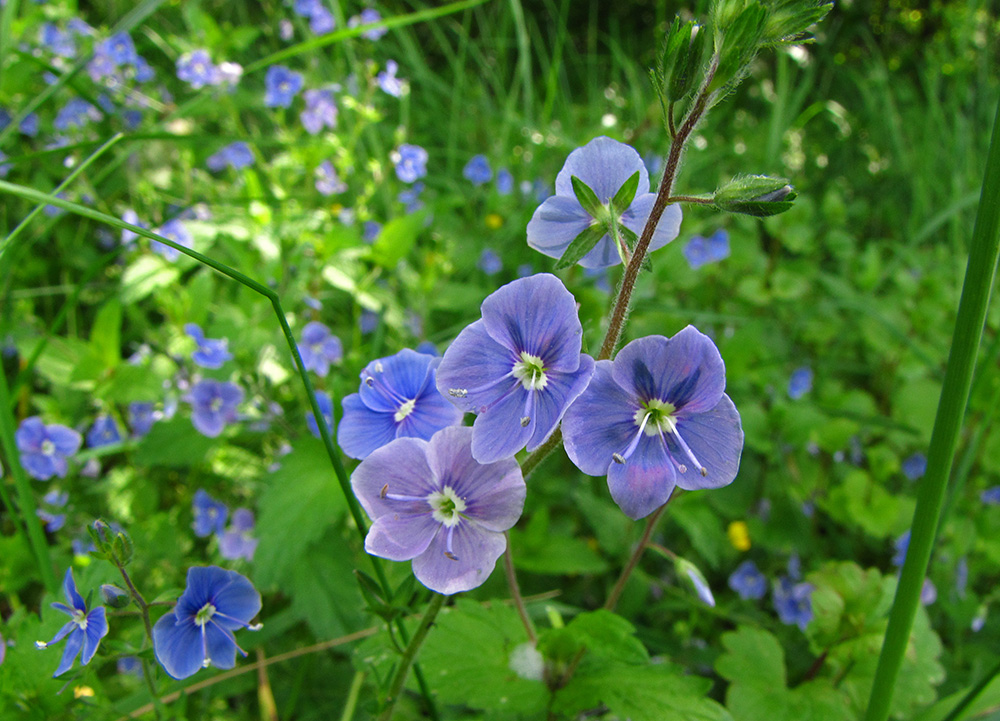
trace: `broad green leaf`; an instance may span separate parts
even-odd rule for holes
[[[133,304],[162,288],[174,286],[180,274],[180,270],[175,266],[168,263],[158,256],[152,255],[145,255],[139,257],[126,268],[122,276],[121,302],[125,304]]]
[[[427,211],[420,211],[396,218],[385,224],[371,248],[372,259],[384,268],[391,269],[410,252],[424,226],[427,215]]]
[[[611,661],[639,665],[649,661],[648,651],[635,636],[635,627],[624,618],[606,610],[580,613],[565,627],[546,631],[540,638],[539,649],[548,657],[558,657],[568,661],[563,655],[568,651],[571,657],[580,649],[586,649],[585,658],[588,664],[599,664]]]
[[[112,298],[103,305],[98,311],[89,338],[92,351],[108,370],[118,365],[121,359],[120,340],[123,309],[121,304],[116,298]]]
[[[354,559],[348,551],[346,539],[335,533],[329,533],[312,546],[311,551],[302,555],[288,572],[286,582],[282,584],[282,592],[292,599],[291,610],[303,619],[318,639],[335,638],[357,630],[365,620],[360,610],[364,607],[363,600],[356,584],[349,582]]]
[[[216,440],[204,436],[196,430],[189,419],[178,417],[172,419],[155,423],[150,431],[141,441],[133,456],[133,461],[140,466],[162,466],[180,468],[202,464]]]

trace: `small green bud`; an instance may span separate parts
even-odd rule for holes
[[[739,78],[743,76],[746,67],[755,56],[762,44],[768,13],[766,8],[754,2],[743,9],[727,28],[717,28],[716,37],[716,51],[719,55],[720,59],[716,76],[720,81],[727,82],[732,78]]]
[[[675,569],[677,576],[681,579],[693,589],[700,600],[707,605],[711,607],[715,607],[715,601],[709,585],[700,570],[692,563],[680,557],[675,557]]]
[[[104,584],[100,586],[100,594],[104,603],[112,608],[119,609],[125,608],[131,601],[129,594],[124,590],[112,584]]]
[[[775,215],[790,209],[793,201],[797,195],[786,179],[752,175],[737,177],[717,189],[713,198],[713,204],[720,210],[760,217]]]
[[[735,21],[742,14],[749,4],[756,4],[756,0],[714,0],[710,9],[709,17],[713,26],[717,31],[726,32]]]
[[[665,41],[663,54],[660,67],[661,91],[669,102],[675,102],[683,98],[693,89],[699,72],[704,46],[705,32],[693,21],[682,21],[678,16],[672,24]]]

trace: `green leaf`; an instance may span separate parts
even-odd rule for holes
[[[105,368],[113,368],[118,365],[121,359],[120,340],[123,308],[118,299],[112,298],[98,309],[89,339],[92,350],[95,355],[103,364]]]
[[[410,252],[417,238],[424,227],[427,214],[425,210],[396,218],[386,223],[371,248],[372,259],[381,266],[391,269]]]
[[[592,189],[576,176],[571,176],[572,185],[577,199],[586,212],[594,219],[599,220],[607,213],[607,209]]]
[[[195,429],[189,419],[176,417],[170,420],[155,423],[150,431],[141,441],[133,456],[133,461],[140,466],[160,466],[180,468],[198,465],[204,461],[215,440],[204,436]]]
[[[563,628],[551,629],[543,633],[539,642],[539,648],[547,657],[557,658],[568,649],[572,649],[573,656],[581,648],[586,649],[588,663],[601,663],[609,661],[640,665],[648,661],[648,653],[642,644],[635,636],[635,627],[624,618],[606,610],[580,613],[568,624]]]
[[[346,546],[346,542],[333,533],[329,533],[319,542],[311,545],[311,551],[300,556],[288,571],[286,581],[282,585],[282,593],[292,598],[291,611],[305,621],[317,639],[327,639],[339,637],[359,629],[364,622],[362,597],[356,585],[344,581],[352,571],[353,557],[347,552],[329,552],[339,544]],[[255,579],[260,582],[259,571]]]
[[[180,274],[180,270],[175,266],[168,263],[158,256],[154,255],[145,255],[139,257],[126,268],[122,276],[121,302],[125,304],[133,304],[162,288],[174,286]]]
[[[555,265],[557,271],[574,265],[593,249],[599,240],[606,235],[606,229],[599,225],[590,225],[572,241]]]
[[[614,212],[619,216],[630,207],[635,197],[638,188],[640,172],[636,171],[619,189],[611,201],[611,206]]]

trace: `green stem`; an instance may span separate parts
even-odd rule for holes
[[[36,512],[36,506],[30,482],[20,462],[20,457],[15,438],[15,427],[11,400],[6,376],[0,369],[0,442],[7,458],[14,478],[21,521],[24,525],[43,581],[47,590],[53,593],[58,590],[58,584],[49,554],[47,540]],[[10,510],[12,518],[17,517],[10,499],[4,489],[3,496],[4,503]]]
[[[443,604],[446,596],[434,593],[421,622],[421,623],[404,652],[386,698],[386,705],[379,717],[379,721],[391,721],[393,709],[403,689],[404,684],[417,653]]]
[[[514,603],[529,638],[533,644],[537,644],[538,639],[535,629],[527,612],[524,600],[518,583],[514,566],[511,548],[509,532],[504,532],[506,542],[506,546],[504,554],[504,568]]]
[[[1000,673],[1000,664],[998,664],[975,685],[967,693],[942,721],[957,721],[965,710]]]
[[[972,237],[965,279],[944,382],[929,449],[927,473],[920,483],[908,550],[901,574],[864,721],[884,721],[888,718],[895,683],[907,646],[923,582],[930,558],[967,401],[1000,250],[1000,104],[998,104],[979,207]]]
[[[622,593],[631,575],[648,545],[653,530],[657,522],[666,509],[670,499],[666,503],[657,509],[648,519],[643,535],[622,571],[619,578],[608,597],[604,606],[605,610],[612,610],[616,607]],[[671,499],[675,496],[671,494]]]

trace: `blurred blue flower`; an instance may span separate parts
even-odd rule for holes
[[[198,489],[193,497],[192,508],[194,519],[192,527],[196,536],[203,538],[213,534],[222,533],[228,516],[228,509],[225,504],[215,499],[203,489]]]
[[[352,16],[348,21],[348,27],[353,28],[380,22],[382,18],[379,12],[372,8],[366,8],[358,15]],[[379,39],[389,31],[384,27],[379,27],[362,32],[361,36],[367,39],[374,41]]]
[[[497,192],[501,195],[508,195],[513,192],[514,182],[512,174],[507,168],[498,168],[496,175],[496,186]]]
[[[53,533],[59,530],[64,526],[66,518],[66,513],[57,513],[58,510],[64,509],[68,502],[68,492],[52,489],[43,496],[42,505],[36,509],[36,515],[44,521],[48,532]]]
[[[78,591],[72,573],[72,569],[68,569],[64,578],[63,589],[68,605],[56,602],[51,604],[52,607],[70,616],[71,620],[64,625],[49,642],[36,641],[37,649],[44,649],[66,638],[66,645],[62,659],[53,676],[57,677],[71,668],[82,649],[81,664],[86,666],[93,659],[101,640],[109,631],[104,607],[98,606],[88,612],[85,601]]]
[[[155,72],[148,62],[141,56],[137,56],[135,61],[133,64],[135,80],[140,83],[150,82],[155,76]]]
[[[123,213],[121,219],[126,222],[142,228],[148,228],[147,224],[141,221],[137,213],[132,208],[127,208]],[[132,247],[139,236],[134,232],[124,228],[121,232],[121,244],[127,247]]]
[[[932,605],[937,599],[937,590],[930,578],[925,578],[921,589],[920,598],[921,604],[925,606]]]
[[[478,186],[488,182],[492,177],[492,171],[489,163],[486,157],[481,154],[477,154],[470,159],[463,169],[463,177]]]
[[[72,98],[59,110],[53,124],[56,129],[64,131],[74,128],[81,128],[92,121],[100,121],[103,116],[99,110],[90,103],[80,98]]]
[[[709,237],[695,236],[683,247],[683,254],[694,271],[704,265],[727,258],[730,254],[728,233],[722,228]]]
[[[735,591],[744,599],[762,599],[767,592],[767,580],[751,559],[740,564],[730,576],[728,580],[729,587]]]
[[[19,126],[19,130],[21,133],[30,137],[34,137],[38,134],[39,128],[39,116],[33,112],[23,118]]]
[[[363,241],[370,244],[376,241],[383,227],[381,223],[373,220],[369,220],[364,223],[363,230]]]
[[[248,623],[262,608],[260,595],[247,578],[236,572],[211,566],[189,568],[187,576],[187,586],[174,609],[160,618],[153,628],[153,644],[156,657],[169,676],[175,679],[187,678],[202,668],[213,666],[224,669],[234,668],[237,649],[245,657],[246,653],[235,642],[233,632],[242,628],[258,630],[261,626]]]
[[[192,421],[195,428],[205,436],[216,437],[222,432],[227,424],[236,420],[238,404],[243,400],[244,394],[242,387],[230,382],[223,382],[212,379],[203,379],[193,386],[186,399],[192,406]]]
[[[41,27],[38,38],[39,44],[46,48],[53,53],[62,57],[71,58],[76,55],[76,46],[75,37],[73,33],[59,29],[54,23],[44,23]]]
[[[994,486],[981,492],[981,502],[987,505],[1000,505],[1000,486]]]
[[[373,522],[365,542],[365,550],[373,555],[397,561],[412,560],[413,572],[419,582],[438,593],[449,595],[476,588],[486,581],[507,544],[504,532],[515,524],[523,511],[526,489],[520,468],[512,457],[488,464],[481,464],[474,459],[471,449],[473,429],[454,425],[439,431],[428,442],[415,438],[399,438],[371,453],[354,471],[350,482],[355,494]]]
[[[57,424],[45,425],[37,415],[23,419],[15,434],[16,443],[20,454],[21,465],[28,474],[39,480],[48,480],[54,476],[65,477],[68,469],[68,458],[79,450],[82,440],[80,434],[65,426]]]
[[[227,361],[234,357],[228,350],[228,339],[212,339],[206,338],[201,328],[196,323],[187,323],[184,327],[184,332],[198,344],[191,357],[195,364],[201,367],[211,369],[219,369]]]
[[[323,89],[310,89],[305,92],[304,96],[306,107],[299,115],[304,128],[312,135],[318,134],[325,127],[336,128],[338,111],[332,91]]]
[[[902,462],[902,470],[904,474],[909,480],[914,481],[920,478],[925,474],[927,466],[927,459],[925,455],[919,452],[912,455]]]
[[[801,570],[801,559],[797,553],[793,552],[788,559],[787,568],[787,575],[793,580],[799,581],[802,575]]]
[[[251,149],[245,142],[237,141],[222,148],[207,158],[206,165],[211,171],[218,171],[228,166],[236,170],[253,165],[254,157]]]
[[[360,331],[364,336],[374,331],[380,322],[380,314],[367,308],[363,308],[359,320]]]
[[[315,175],[315,187],[318,192],[324,196],[328,196],[345,192],[348,188],[347,184],[340,178],[335,168],[329,160],[325,160],[316,168]]]
[[[265,93],[264,106],[289,108],[294,98],[302,88],[303,78],[301,74],[281,65],[273,65],[268,70],[265,77]]]
[[[411,183],[427,175],[426,165],[428,158],[427,151],[420,146],[409,144],[402,144],[393,154],[393,160],[397,176],[402,182]]]
[[[316,402],[328,428],[334,430],[333,403],[330,395],[322,391],[315,391]],[[313,412],[310,409],[305,415],[307,425],[312,435],[317,438],[321,437],[318,423]]]
[[[124,675],[130,675],[140,679],[143,677],[143,671],[142,664],[139,658],[135,656],[124,656],[119,658],[116,664],[116,669],[119,674]]]
[[[134,64],[138,56],[133,41],[127,32],[120,32],[99,43],[99,50],[109,56],[113,61],[119,65]],[[95,48],[95,53],[99,51]]]
[[[5,178],[8,174],[12,164],[2,162],[8,157],[4,152],[0,151],[0,178]]]
[[[400,192],[397,196],[397,200],[404,205],[407,213],[415,213],[424,207],[424,204],[420,197],[425,187],[422,182],[417,182],[410,187]]]
[[[322,7],[321,0],[294,0],[292,7],[294,12],[299,16],[309,18],[317,8]]]
[[[379,87],[386,93],[394,97],[401,97],[403,90],[403,80],[396,75],[399,67],[395,60],[387,59],[385,69],[377,74],[375,80]]]
[[[176,62],[176,70],[178,78],[188,83],[195,89],[199,89],[208,85],[212,85],[218,83],[218,71],[213,63],[207,50],[199,49],[182,55]]]
[[[154,231],[159,235],[179,245],[189,248],[193,245],[193,240],[186,227],[180,219],[175,218],[165,223]],[[180,256],[180,251],[161,242],[153,240],[150,246],[153,251],[161,255],[169,261],[175,260]]]
[[[219,552],[222,557],[228,560],[244,559],[248,561],[252,560],[258,543],[257,539],[250,537],[255,525],[254,513],[245,508],[238,508],[233,513],[229,528],[219,536]]]
[[[584,275],[589,278],[593,279],[594,283],[594,287],[606,293],[611,293],[611,288],[608,268],[584,268]]]
[[[86,434],[86,439],[88,447],[95,448],[119,442],[121,439],[121,434],[117,424],[113,417],[105,414],[98,417]]]
[[[567,454],[580,470],[592,476],[606,475],[612,498],[631,519],[647,516],[668,501],[675,486],[688,490],[726,487],[737,475],[744,439],[739,413],[725,391],[725,368],[718,349],[709,337],[689,325],[670,338],[655,335],[637,339],[621,349],[613,361],[599,361],[589,386],[567,411],[562,427]]]
[[[302,332],[300,341],[297,345],[304,367],[317,373],[320,377],[324,377],[328,374],[330,364],[338,363],[343,358],[343,346],[339,338],[331,333],[328,327],[320,322],[314,321],[305,325]]]
[[[895,566],[902,567],[905,561],[911,534],[909,529],[894,541],[895,554],[890,562]]]
[[[808,366],[802,366],[793,371],[789,379],[787,391],[790,398],[796,400],[800,398],[812,389],[813,377],[813,370]]]
[[[656,195],[650,192],[648,173],[638,153],[628,145],[602,136],[571,152],[556,179],[556,195],[545,200],[535,211],[527,227],[527,241],[530,247],[550,257],[560,258],[572,242],[597,220],[580,204],[571,180],[575,176],[592,190],[601,204],[607,206],[620,189],[635,173],[639,173],[637,190],[631,204],[621,214],[619,220],[622,225],[637,235],[641,234],[655,202]],[[680,205],[672,204],[665,209],[648,247],[651,252],[664,246],[678,235],[682,216]],[[593,248],[578,263],[584,267],[597,268],[615,265],[621,262],[620,249],[606,232]]]
[[[498,254],[490,248],[484,248],[480,255],[479,259],[476,266],[489,277],[498,273],[502,270],[503,266],[502,260]]]
[[[539,274],[506,284],[486,298],[481,305],[482,318],[464,328],[445,352],[437,376],[438,390],[461,410],[478,414],[474,424],[473,454],[480,463],[488,463],[510,457],[524,447],[530,452],[539,447],[553,432],[569,406],[584,390],[593,373],[594,361],[581,352],[582,332],[575,300],[559,278],[550,274]]]
[[[428,439],[438,430],[461,422],[463,414],[439,393],[435,382],[436,370],[442,359],[405,349],[394,355],[373,361],[367,365],[360,375],[362,381],[358,393],[346,396],[343,400],[343,414],[338,429],[338,442],[345,453],[352,458],[363,459],[375,450],[397,438],[410,437]]]
[[[527,277],[534,274],[534,267],[530,264],[522,264],[517,267],[516,272],[516,277],[521,278]]]
[[[309,27],[312,32],[318,35],[324,35],[333,31],[336,27],[336,21],[330,10],[318,3],[310,17]]]
[[[139,438],[147,434],[158,419],[158,415],[155,409],[155,404],[151,402],[136,402],[129,403],[128,412],[129,425],[131,429],[133,437]]]
[[[811,598],[814,587],[808,583],[793,584],[792,580],[787,577],[781,577],[773,584],[773,604],[781,622],[788,625],[797,625],[803,632],[813,617]]]

